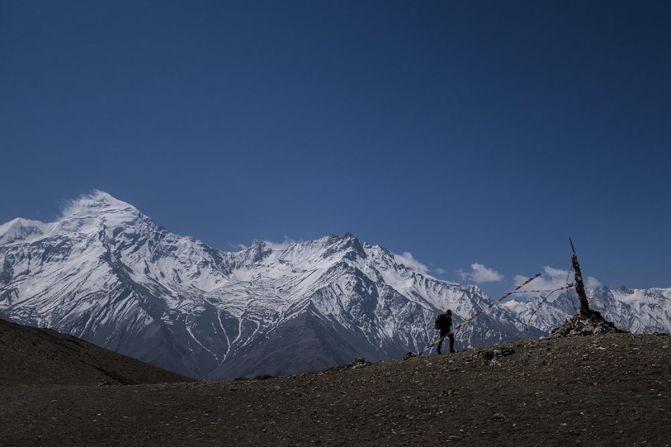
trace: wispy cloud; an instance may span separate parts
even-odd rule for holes
[[[244,250],[250,247],[255,244],[262,243],[268,248],[274,250],[282,250],[287,248],[292,245],[302,242],[301,240],[297,240],[284,235],[284,240],[281,242],[272,241],[268,240],[256,240],[250,245],[246,245],[241,243],[235,244],[228,244],[233,248],[239,250]]]
[[[460,269],[456,272],[461,276],[462,280],[469,281],[479,284],[489,282],[499,282],[504,279],[504,275],[495,270],[477,262],[470,265],[472,271],[465,271]]]
[[[545,266],[540,277],[531,282],[529,285],[521,289],[519,295],[526,296],[540,296],[547,292],[566,286],[574,281],[574,272],[560,269],[549,266]],[[585,287],[592,288],[599,287],[602,283],[597,279],[590,276],[585,279]],[[517,286],[524,282],[530,276],[516,275],[513,279],[513,285]],[[540,292],[525,292],[525,290],[542,291]]]
[[[267,241],[263,241],[267,247],[273,250],[283,250],[299,242],[299,241],[294,240],[289,238],[285,236],[284,241],[282,242]]]
[[[409,268],[416,270],[423,274],[429,274],[429,268],[424,264],[414,258],[410,252],[404,252],[401,254],[394,254],[395,259],[397,263],[402,264]]]

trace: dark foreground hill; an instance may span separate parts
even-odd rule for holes
[[[418,445],[613,446],[660,446],[671,445],[671,339],[666,336],[617,334],[535,341],[449,355],[336,369],[316,374],[261,380],[104,387],[90,386],[0,387],[0,445]]]
[[[48,385],[61,384],[65,385],[140,384],[189,381],[190,379],[104,349],[74,337],[61,334],[53,330],[33,328],[16,324],[0,319],[0,386],[21,385]]]

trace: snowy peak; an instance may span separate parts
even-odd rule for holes
[[[322,255],[325,260],[332,256],[340,254],[345,259],[355,260],[358,258],[366,258],[367,255],[361,242],[355,236],[350,233],[346,233],[341,236],[336,235],[332,235],[324,239],[326,249]]]
[[[93,214],[122,212],[139,213],[137,209],[131,205],[118,199],[103,191],[95,191],[91,193],[83,195],[76,199],[69,202],[66,206],[63,212],[63,217],[76,217],[89,216]]]
[[[117,199],[106,193],[101,191],[96,191],[90,194],[84,195],[68,203],[63,211],[62,216],[54,225],[54,230],[73,231],[94,231],[102,227],[108,228],[135,222],[139,219],[143,218],[148,219],[142,214],[135,207],[127,203]]]
[[[66,236],[73,233],[96,233],[103,229],[108,229],[137,222],[140,220],[151,221],[131,205],[115,198],[107,193],[100,191],[96,191],[90,194],[84,195],[68,203],[57,220],[50,223],[45,223],[38,221],[20,218],[14,219],[0,226],[0,244],[5,244],[17,241],[26,241],[46,237]]]
[[[235,263],[238,268],[245,267],[249,268],[258,265],[269,265],[278,264],[290,266],[297,269],[322,268],[344,260],[356,261],[358,259],[365,259],[367,254],[363,244],[355,237],[349,233],[342,235],[331,235],[315,240],[296,242],[277,243],[266,241],[254,241],[251,245],[236,253],[230,253],[236,259]]]
[[[43,234],[46,226],[43,222],[20,218],[16,218],[0,226],[0,244],[10,243],[19,240],[28,238],[32,236]]]

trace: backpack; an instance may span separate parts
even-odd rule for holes
[[[435,323],[435,329],[440,329],[444,326],[446,318],[446,316],[445,314],[441,314],[436,318]]]

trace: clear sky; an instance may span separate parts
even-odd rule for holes
[[[193,236],[224,250],[255,240],[309,239],[347,231],[399,253],[409,251],[438,277],[461,281],[457,271],[477,262],[499,272],[503,280],[483,284],[492,294],[509,287],[515,274],[533,274],[546,265],[562,268],[569,266],[568,236],[574,237],[586,272],[608,284],[636,287],[671,286],[671,1],[612,1],[288,1],[0,1],[0,223],[18,216],[46,220],[55,218],[65,201],[97,188],[133,204],[172,231]]]

